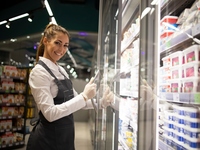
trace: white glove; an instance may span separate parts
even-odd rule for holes
[[[114,95],[112,91],[109,90],[111,89],[107,86],[106,85],[106,89],[104,93],[103,92],[103,97],[101,99],[101,105],[104,109],[105,108],[111,104],[114,100]]]
[[[93,76],[90,80],[90,82],[86,84],[86,85],[83,92],[81,93],[85,100],[87,100],[93,98],[96,94],[96,83],[95,85],[94,80]]]
[[[153,90],[144,79],[143,82],[143,86],[142,84],[140,89],[141,97],[141,104],[144,104],[142,105],[146,104],[156,110],[157,109],[156,104],[157,106],[156,101],[157,97],[154,91]],[[142,107],[141,108],[142,110]]]
[[[143,100],[154,100],[155,96],[153,89],[150,87],[146,81],[146,80],[143,79],[143,86],[142,84],[140,89],[141,91],[141,96]]]

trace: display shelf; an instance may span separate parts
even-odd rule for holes
[[[121,32],[125,32],[125,31],[131,23],[132,21],[136,19],[136,18],[139,14],[140,1],[136,0],[128,0],[125,6],[126,7],[123,7],[122,13],[123,21],[120,23],[122,23],[122,27],[121,27],[123,31]]]
[[[22,127],[14,127],[11,129],[0,129],[0,133],[8,132],[11,131],[15,132],[18,131],[22,131]]]
[[[166,144],[166,143],[159,139],[158,143],[159,141],[159,145],[158,149],[161,150],[175,150]]]
[[[160,92],[158,98],[159,96],[160,101],[161,100],[172,102],[184,103],[189,104],[200,104],[200,93],[174,93]]]
[[[0,90],[0,112],[1,110],[0,117],[0,137],[1,141],[0,145],[0,149],[4,149],[6,150],[20,148],[24,146],[25,137],[26,133],[26,122],[27,116],[26,118],[27,108],[28,84],[29,68],[5,65],[6,66],[0,66],[1,67],[0,78],[1,83]]]
[[[194,43],[193,39],[186,35],[186,33],[196,38],[200,38],[200,24],[198,24],[193,27],[185,31],[181,31],[179,35],[178,33],[177,36],[175,36],[171,39],[166,42],[164,43],[166,44],[161,45],[160,49],[160,53],[161,57],[162,58],[170,54],[171,53],[176,52],[178,50],[182,50],[190,46]]]
[[[163,6],[161,9],[161,18],[162,18],[166,15],[168,15],[179,16],[182,11],[186,8],[190,7],[194,2],[196,0],[183,0],[179,1],[175,0],[168,0]]]
[[[123,146],[124,150],[130,150],[130,149],[127,145],[125,141],[120,134],[118,135],[119,139],[119,143]]]
[[[25,144],[25,142],[23,141],[19,142],[16,142],[12,144],[0,145],[0,149],[5,150],[11,150],[23,147]]]
[[[134,122],[130,120],[130,118],[123,116],[125,117],[120,117],[120,118],[123,122],[127,124],[127,126],[131,126],[129,127],[133,128],[134,131],[138,131],[137,126],[137,122]]]
[[[3,106],[25,106],[25,103],[0,103],[1,108]]]
[[[161,147],[164,148],[160,150],[184,150],[193,149],[191,148],[190,148],[182,142],[178,142],[178,141],[174,139],[172,141],[172,137],[164,136],[162,137],[162,141],[160,137],[159,139],[159,144],[162,144],[160,145],[159,146],[160,149]]]
[[[131,34],[131,36],[126,40],[122,42],[121,47],[121,53],[123,53],[129,45],[131,45],[132,42],[138,38],[139,34],[139,26],[136,31],[135,29],[135,32]]]

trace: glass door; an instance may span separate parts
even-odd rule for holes
[[[118,0],[106,1],[108,0],[101,0],[100,3],[99,27],[97,55],[97,70],[100,70],[101,77],[99,78],[100,82],[100,87],[97,94],[97,100],[101,100],[105,87],[104,85],[110,85],[112,77],[115,72],[119,67],[119,63],[117,58],[119,57],[118,48],[119,43],[118,42],[118,32],[119,20],[118,15],[119,7]],[[116,118],[118,118],[118,111],[117,111],[111,107],[103,108],[101,108],[100,104],[101,104],[99,101],[98,110],[96,115],[95,132],[96,130],[95,139],[95,150],[103,150],[101,149],[108,150],[117,149],[117,143],[113,142],[117,137],[117,133],[116,128],[117,130],[118,123]],[[113,87],[110,87],[111,90],[113,90]]]

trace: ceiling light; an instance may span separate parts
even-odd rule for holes
[[[16,39],[10,39],[11,42],[16,42],[18,40]]]
[[[7,22],[6,27],[6,28],[10,28],[10,22]]]
[[[30,22],[34,21],[33,20],[34,15],[33,17],[33,15],[29,15],[28,20]]]
[[[28,13],[24,13],[26,14],[19,15],[15,17],[9,19],[9,21],[12,21],[25,17],[29,15]]]
[[[3,21],[2,22],[1,20],[0,25],[7,23],[7,21],[5,20]]]
[[[48,12],[49,16],[53,16],[53,13],[47,0],[44,0],[44,3]]]
[[[50,22],[48,23],[52,24],[50,23],[56,24],[57,24],[57,23],[54,17],[52,15],[50,18]]]

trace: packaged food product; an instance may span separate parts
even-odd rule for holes
[[[199,62],[200,60],[200,46],[198,45],[193,45],[189,47],[184,50],[183,49],[183,53],[185,56],[184,55],[185,60],[185,63],[195,62]]]
[[[185,63],[185,59],[182,51],[177,51],[177,52],[170,54],[169,57],[171,57],[172,66],[174,66],[181,65]]]
[[[177,16],[166,16],[162,18],[161,23],[164,22],[172,24],[175,24],[177,22],[178,18]]]
[[[193,62],[191,63],[185,64],[183,67],[185,75],[184,74],[185,78],[196,77],[194,78],[200,77],[200,62],[195,63],[197,62]]]

